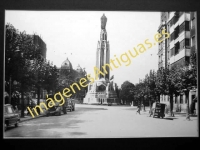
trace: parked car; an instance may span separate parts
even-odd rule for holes
[[[6,131],[8,126],[15,125],[15,127],[18,127],[20,120],[19,114],[18,113],[14,111],[13,106],[10,104],[5,104],[4,107],[4,130]]]
[[[60,106],[58,102],[54,101],[55,102],[55,106],[51,107],[48,107],[50,105],[48,103],[51,101],[48,101],[47,104],[48,110],[46,112],[46,116],[55,115],[59,115],[60,116],[63,110],[64,115],[65,114],[67,114],[67,103],[66,103],[61,106]],[[49,95],[48,97],[53,99],[53,95]]]
[[[60,117],[61,113],[61,107],[59,106],[54,106],[50,108],[49,108],[46,113],[46,116],[55,115],[59,115]]]
[[[68,106],[67,104],[67,110],[74,111],[75,111],[75,100],[73,99],[67,99]]]

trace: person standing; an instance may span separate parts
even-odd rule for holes
[[[16,104],[15,108],[15,112],[18,113],[18,108]]]
[[[141,107],[139,103],[138,105],[137,109],[138,108],[136,112],[136,114],[139,113],[140,115],[140,111]]]
[[[151,114],[152,116],[155,109],[156,102],[154,102],[151,108],[149,113],[149,117],[151,117]]]

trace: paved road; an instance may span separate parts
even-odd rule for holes
[[[184,116],[179,115],[174,117],[166,117],[162,119],[149,117],[147,112],[141,112],[141,115],[137,114],[136,116],[136,108],[128,106],[112,106],[90,105],[76,104],[76,110],[73,112],[68,112],[67,114],[59,116],[42,117],[20,123],[19,128],[11,127],[5,132],[4,136],[5,138],[14,137],[23,138],[21,137],[30,138],[56,138],[54,137],[61,138],[112,138],[135,137],[183,137],[187,136],[192,137],[198,137],[198,117],[192,117],[192,121],[186,121]]]

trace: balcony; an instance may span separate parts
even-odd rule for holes
[[[178,52],[180,53],[177,53],[174,57],[173,55],[170,59],[170,64],[172,64],[181,59],[185,57],[185,56],[189,56],[190,54],[190,49],[185,49],[185,48],[182,50]]]
[[[195,26],[193,26],[190,32],[191,37],[195,36]]]

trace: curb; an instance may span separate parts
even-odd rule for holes
[[[20,123],[26,121],[27,121],[38,118],[43,117],[44,117],[44,115],[40,115],[34,118],[32,117],[25,119],[22,120],[22,118],[20,118]]]

